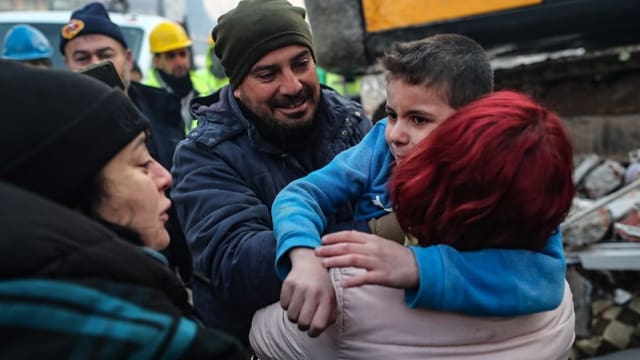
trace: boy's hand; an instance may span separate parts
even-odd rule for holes
[[[319,257],[323,257],[322,264],[325,268],[355,267],[366,269],[365,273],[344,280],[342,286],[346,288],[368,284],[374,284],[404,289],[419,287],[419,275],[416,260],[411,250],[395,242],[370,234],[354,231],[343,231],[326,235],[322,239],[324,245],[315,249],[315,254]]]
[[[296,322],[301,330],[307,330],[311,337],[317,336],[335,321],[336,309],[336,299],[335,294],[328,271],[322,266],[320,258],[316,257],[312,248],[293,248],[289,254],[292,264],[292,269],[284,281],[282,288],[280,301],[281,305],[287,312],[289,320]]]

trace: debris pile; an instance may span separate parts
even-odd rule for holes
[[[561,225],[567,261],[567,279],[573,292],[576,315],[576,338],[570,358],[579,359],[597,356],[629,348],[640,348],[640,153],[640,149],[631,152],[627,164],[603,158],[595,154],[589,154],[577,158],[574,175],[577,191],[571,211]]]

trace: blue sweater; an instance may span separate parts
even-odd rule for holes
[[[527,250],[486,249],[478,251],[460,252],[447,245],[411,248],[415,255],[419,271],[419,288],[405,290],[405,300],[408,306],[458,312],[474,315],[489,316],[512,316],[554,309],[560,304],[564,290],[565,264],[561,235],[557,231],[550,238],[545,248],[539,252]],[[296,247],[314,248],[321,245],[321,236],[327,228],[328,218],[338,206],[355,200],[355,221],[366,220],[385,215],[392,208],[386,187],[390,174],[393,157],[384,139],[386,119],[378,122],[359,144],[341,153],[324,167],[291,183],[280,192],[274,201],[272,208],[274,232],[277,241],[276,258],[276,271],[281,280],[286,277],[291,267],[288,251]]]

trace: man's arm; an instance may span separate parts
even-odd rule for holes
[[[175,155],[173,173],[175,181],[172,191],[172,197],[193,256],[195,269],[210,278],[215,294],[227,303],[236,305],[240,308],[254,311],[278,300],[281,283],[274,270],[275,242],[271,228],[271,219],[268,206],[262,203],[253,191],[234,169],[235,164],[229,163],[214,152],[199,148],[195,142],[188,140],[179,145]]]

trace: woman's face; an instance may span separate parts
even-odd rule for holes
[[[145,246],[158,250],[164,249],[169,243],[170,239],[164,225],[168,218],[167,210],[171,207],[171,201],[165,196],[165,192],[170,186],[172,181],[170,173],[151,157],[145,143],[146,135],[141,133],[105,165],[100,174],[103,180],[104,187],[96,211],[105,220],[118,225],[123,226],[137,233]]]

